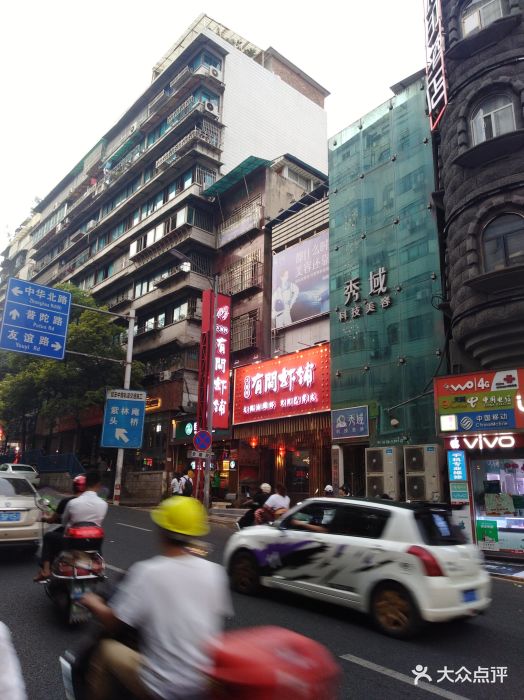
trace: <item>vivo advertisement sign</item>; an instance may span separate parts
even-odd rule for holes
[[[325,230],[316,235],[286,249],[273,257],[272,312],[272,328],[282,328],[303,320],[329,312],[329,231]]]

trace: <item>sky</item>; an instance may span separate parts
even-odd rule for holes
[[[200,13],[205,13],[263,49],[273,47],[332,93],[326,102],[329,138],[390,97],[389,87],[425,66],[423,0],[265,0],[255,3],[236,0],[193,1],[171,0],[92,0],[86,4],[69,0],[18,0],[0,3],[0,84],[1,88],[0,131],[2,138],[0,177],[0,253],[15,230],[29,214],[36,197],[42,198],[99,140],[151,82],[152,68]]]

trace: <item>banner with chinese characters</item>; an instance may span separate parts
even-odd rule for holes
[[[440,434],[458,433],[497,432],[511,430],[524,431],[524,402],[522,396],[522,388],[524,384],[524,369],[510,369],[512,370],[490,371],[434,378],[435,408],[439,423],[438,427]]]
[[[272,313],[272,328],[280,328],[329,311],[329,231],[325,230],[316,235],[286,249],[273,256]]]
[[[344,409],[332,410],[332,439],[353,438],[365,437],[369,436],[369,429],[368,406],[351,407]]]
[[[360,318],[364,316],[373,314],[392,307],[392,299],[387,284],[387,270],[383,265],[369,272],[369,276],[365,283],[360,277],[353,277],[346,280],[344,286],[343,309],[337,307],[339,321],[344,322]]]
[[[217,294],[216,309],[216,315],[213,319],[214,303],[214,293],[210,290],[204,290],[202,297],[202,338],[200,350],[199,393],[199,409],[197,413],[197,421],[207,429],[207,411],[210,374],[212,387],[211,396],[213,409],[212,416],[212,429],[227,429],[229,425],[230,379],[229,373],[230,361],[231,329],[231,297],[221,294]],[[213,366],[209,366],[214,356]],[[212,346],[214,337],[214,353]]]
[[[436,129],[444,112],[448,102],[444,55],[445,49],[445,34],[443,29],[441,0],[425,0],[426,55],[427,95],[431,131]]]
[[[326,344],[264,362],[245,366],[235,370],[234,387],[233,423],[238,424],[269,420],[330,410],[330,346]]]

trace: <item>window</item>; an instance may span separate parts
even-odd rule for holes
[[[489,272],[524,264],[524,218],[516,214],[504,214],[493,220],[484,230],[482,238],[484,259],[484,271]]]
[[[288,168],[288,172],[287,175],[288,179],[292,181],[301,187],[305,192],[309,192],[311,188],[310,185],[311,181],[307,179],[295,171]]]
[[[331,531],[331,525],[335,517],[337,508],[335,504],[314,503],[306,506],[286,519],[281,525],[287,529],[300,530],[316,530],[321,532],[323,527],[326,532]]]
[[[507,95],[495,95],[488,98],[481,103],[472,114],[471,119],[471,132],[473,145],[477,145],[486,141],[510,132],[514,131],[516,127],[514,107],[512,99]]]
[[[337,534],[341,534],[358,537],[363,537],[376,539],[381,537],[387,521],[390,515],[389,511],[376,508],[352,506],[344,506],[338,510],[333,529]]]
[[[462,36],[466,37],[485,28],[487,26],[509,13],[509,0],[474,0],[463,9],[461,16]]]

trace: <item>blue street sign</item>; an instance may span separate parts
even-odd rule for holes
[[[369,435],[369,427],[368,406],[351,407],[332,411],[332,439],[365,437]]]
[[[111,448],[138,449],[142,446],[146,399],[146,392],[120,389],[107,391],[101,442],[101,447]]]
[[[9,279],[0,335],[0,349],[59,360],[64,358],[72,293],[14,278]]]

